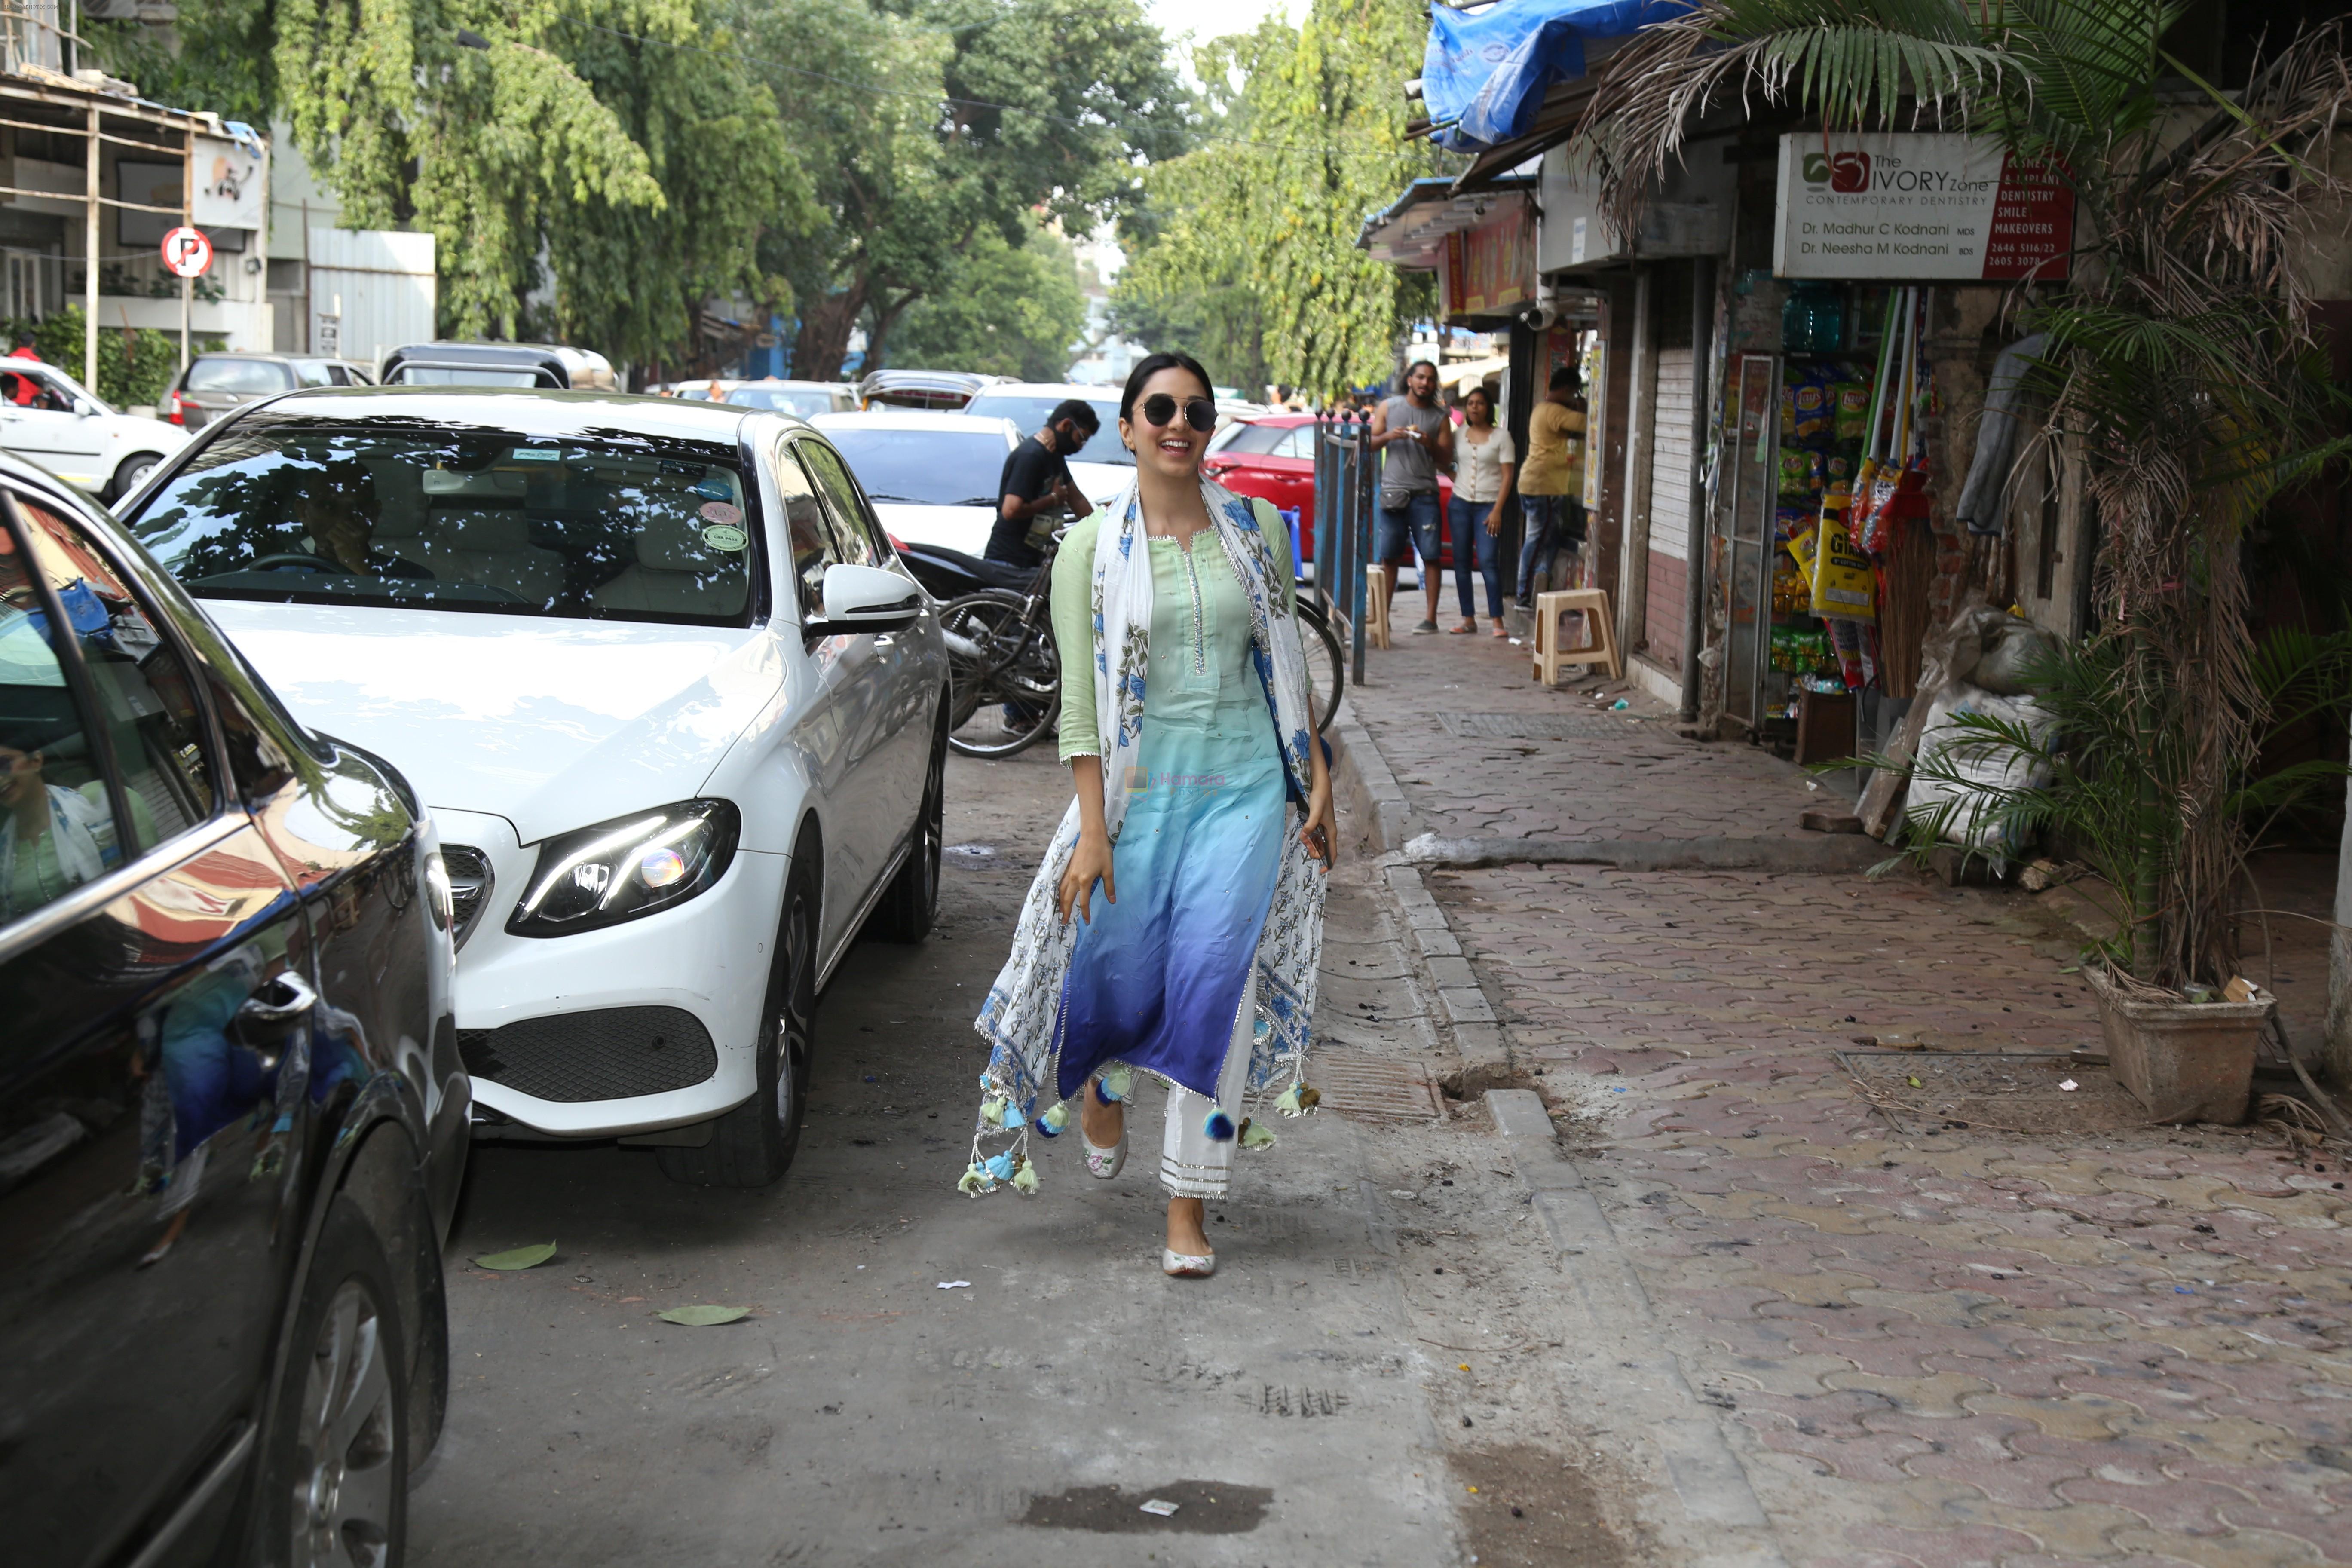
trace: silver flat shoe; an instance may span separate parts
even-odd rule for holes
[[[1162,1262],[1163,1272],[1172,1278],[1208,1278],[1213,1274],[1216,1261],[1213,1252],[1202,1255],[1185,1255],[1163,1247]]]

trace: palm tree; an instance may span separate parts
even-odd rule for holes
[[[2012,155],[2055,167],[2078,196],[2072,282],[2019,286],[2011,302],[2021,327],[2049,334],[2036,381],[2050,410],[2044,437],[2081,455],[2101,535],[2095,591],[2102,690],[2134,752],[2139,810],[2110,815],[2128,841],[2110,847],[2127,930],[2127,973],[2165,989],[2224,983],[2237,967],[2231,913],[2249,840],[2238,799],[2265,718],[2247,631],[2240,535],[2272,496],[2344,448],[2326,438],[2331,393],[2292,257],[2323,207],[2347,194],[2328,156],[2352,90],[2337,27],[2313,28],[2265,46],[2242,90],[2224,93],[2166,50],[2165,34],[2189,7],[2149,0],[1700,0],[1686,16],[1646,29],[1612,58],[1577,133],[1596,157],[1603,209],[1627,223],[1710,101],[1755,99],[1835,131],[1933,129],[1993,137]]]

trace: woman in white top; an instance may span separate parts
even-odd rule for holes
[[[1474,551],[1476,570],[1484,580],[1493,637],[1505,637],[1497,561],[1499,525],[1503,507],[1512,494],[1516,467],[1515,453],[1509,435],[1495,426],[1492,395],[1484,386],[1473,386],[1464,398],[1467,422],[1454,440],[1454,479],[1449,520],[1461,623],[1451,630],[1456,635],[1475,634],[1472,568]]]

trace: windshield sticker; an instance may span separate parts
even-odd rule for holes
[[[518,462],[561,462],[562,455],[559,448],[546,448],[515,447],[510,454],[511,460]]]
[[[731,525],[720,524],[705,528],[701,537],[705,545],[711,550],[730,552],[743,551],[748,542],[748,536],[742,529]]]
[[[691,487],[692,492],[717,501],[726,501],[731,500],[733,489],[724,476],[711,475],[706,477]]]
[[[744,518],[739,508],[724,500],[713,500],[698,508],[698,515],[709,523],[731,526],[740,525]]]

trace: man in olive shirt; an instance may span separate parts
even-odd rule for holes
[[[1585,419],[1578,371],[1564,364],[1552,373],[1547,396],[1530,414],[1527,454],[1517,479],[1527,531],[1517,570],[1517,603],[1522,609],[1531,609],[1538,579],[1551,567],[1556,554],[1564,548],[1572,556],[1580,552],[1587,531],[1582,500]]]

